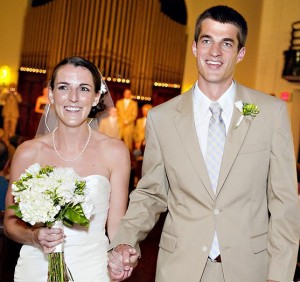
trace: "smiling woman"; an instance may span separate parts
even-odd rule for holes
[[[54,68],[48,91],[50,105],[46,111],[42,121],[46,128],[45,134],[24,143],[18,147],[12,163],[9,187],[6,200],[7,208],[15,203],[15,195],[12,191],[12,184],[20,179],[32,164],[38,164],[42,167],[49,167],[64,168],[71,167],[85,184],[85,198],[95,206],[87,229],[76,224],[72,226],[64,226],[63,230],[58,228],[46,228],[47,223],[41,223],[28,227],[10,208],[6,209],[4,224],[7,236],[23,245],[15,272],[14,281],[47,281],[48,269],[47,254],[55,252],[55,248],[64,241],[64,254],[65,260],[74,281],[96,281],[107,282],[111,280],[107,271],[107,257],[108,241],[114,236],[117,226],[127,207],[129,177],[130,173],[130,160],[129,153],[124,143],[119,140],[109,137],[95,130],[93,122],[89,116],[93,107],[96,111],[106,108],[104,97],[110,95],[102,93],[109,91],[104,85],[100,73],[94,64],[80,57],[71,57],[63,60]],[[47,183],[43,182],[39,187],[35,187],[50,194]],[[49,199],[49,206],[53,205]],[[36,271],[32,271],[34,265]],[[55,180],[52,176],[51,181]]]

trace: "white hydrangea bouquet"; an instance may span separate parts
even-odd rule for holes
[[[86,182],[80,177],[76,173],[73,168],[65,168],[49,166],[42,167],[38,164],[33,164],[20,177],[20,179],[12,184],[12,193],[14,197],[15,205],[9,207],[14,210],[17,217],[30,224],[43,223],[48,227],[54,227],[63,228],[63,224],[67,226],[72,226],[76,224],[83,226],[88,226],[93,213],[94,207],[89,196],[86,187]],[[67,267],[64,260],[63,248],[62,244],[57,246],[54,253],[48,254],[48,282],[58,282],[73,281],[72,276]]]

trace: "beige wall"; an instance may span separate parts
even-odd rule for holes
[[[11,80],[16,83],[18,80],[18,74],[20,55],[22,35],[23,28],[23,24],[25,13],[29,0],[0,0],[0,35],[1,33],[0,42],[0,67],[3,65],[8,65],[11,69],[12,73]]]
[[[300,83],[291,83],[281,78],[281,76],[284,64],[284,57],[283,52],[289,48],[291,36],[291,24],[295,21],[300,21],[300,0],[291,0],[287,1],[283,0],[264,0],[262,15],[263,20],[261,23],[261,32],[259,38],[259,48],[257,64],[256,83],[255,85],[258,89],[268,93],[274,93],[277,97],[283,91],[291,91],[296,88],[300,89]]]
[[[264,0],[262,16],[263,20],[261,26],[261,31],[259,41],[259,48],[257,64],[256,82],[255,87],[267,93],[273,93],[278,97],[283,90],[292,93],[291,100],[287,103],[291,120],[295,147],[295,153],[298,157],[299,145],[300,111],[300,83],[292,83],[285,80],[281,76],[284,64],[284,57],[283,52],[289,48],[291,37],[291,24],[296,21],[300,20],[300,0],[291,0],[287,1],[281,0]]]

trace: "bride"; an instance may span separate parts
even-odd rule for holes
[[[100,133],[91,127],[98,127],[89,117],[92,108],[101,108],[107,94],[102,93],[105,85],[97,68],[94,64],[80,57],[71,57],[63,60],[55,67],[49,85],[49,100],[51,105],[41,121],[42,128],[47,126],[48,133],[29,141],[22,143],[17,149],[12,162],[10,173],[10,181],[6,201],[6,207],[15,204],[11,191],[11,186],[30,165],[38,162],[41,166],[72,167],[82,177],[86,180],[86,185],[92,196],[95,211],[88,228],[77,226],[65,227],[63,232],[59,229],[34,226],[30,226],[15,216],[12,209],[7,208],[4,221],[5,234],[11,239],[23,244],[15,271],[14,281],[38,282],[47,280],[48,263],[47,254],[53,252],[58,244],[64,241],[64,252],[66,263],[73,277],[75,282],[105,282],[110,281],[107,269],[107,257],[108,241],[114,236],[117,226],[127,207],[130,166],[129,152],[123,142]]]

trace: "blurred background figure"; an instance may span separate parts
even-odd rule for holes
[[[141,177],[142,165],[143,161],[143,157],[145,146],[145,137],[146,123],[146,119],[148,112],[152,107],[152,105],[150,104],[144,104],[142,107],[142,117],[137,119],[136,122],[133,138],[134,138],[134,144],[133,157],[134,155],[133,165],[135,174],[134,175],[134,187],[136,187],[138,182]]]
[[[118,116],[118,111],[116,107],[111,107],[109,110],[109,116],[105,118],[102,119],[99,125],[99,132],[103,133],[111,137],[113,137],[119,139],[120,139],[120,134]]]
[[[4,129],[0,128],[0,142],[4,142],[6,144],[8,151],[8,163],[4,170],[4,175],[8,180],[10,166],[11,162],[12,159],[15,152],[16,148],[11,142],[11,140],[6,140],[5,137]],[[11,138],[10,139],[17,137],[15,136]]]
[[[5,200],[6,194],[8,187],[8,182],[6,176],[6,170],[8,165],[9,155],[8,148],[5,143],[6,142],[0,141],[0,211],[4,211],[5,209]]]
[[[138,106],[137,102],[131,99],[131,94],[132,94],[130,89],[125,89],[123,96],[124,98],[117,101],[116,106],[116,107],[118,111],[120,128],[120,136],[128,148],[130,152],[132,152],[133,138],[134,128],[134,124],[137,117],[138,111]]]
[[[42,95],[37,98],[35,106],[35,112],[39,114],[43,114],[45,106],[49,103],[48,94],[48,88],[49,87],[45,86],[42,91]]]
[[[144,151],[145,143],[145,133],[146,119],[148,112],[152,107],[152,105],[150,104],[146,104],[142,106],[142,117],[137,119],[135,128],[134,133],[134,140],[135,148],[133,153],[135,157],[142,156]]]
[[[14,136],[15,134],[19,116],[19,102],[20,104],[22,102],[22,98],[20,94],[16,91],[16,84],[12,83],[9,87],[8,90],[4,91],[1,95],[1,99],[4,103],[2,110],[3,124],[5,136],[5,140],[9,140],[9,138]]]

